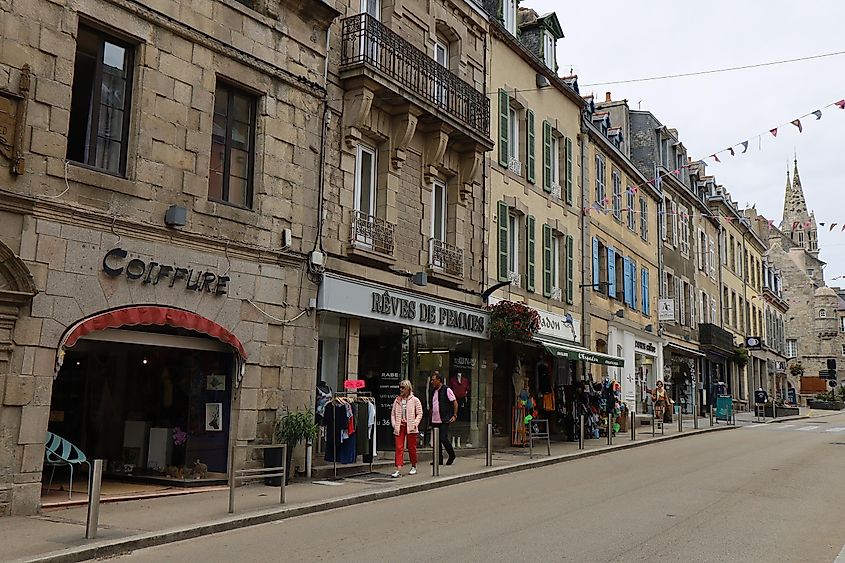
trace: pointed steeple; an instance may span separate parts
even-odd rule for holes
[[[818,255],[817,223],[814,216],[808,210],[798,169],[797,158],[796,154],[791,181],[787,169],[787,178],[783,218],[781,225],[781,229],[788,234],[797,245],[814,254]]]

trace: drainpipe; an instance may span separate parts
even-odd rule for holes
[[[328,129],[331,119],[331,113],[328,101],[328,78],[331,32],[331,27],[334,23],[334,18],[326,30],[324,70],[324,86],[325,92],[322,104],[322,125],[320,139],[320,144],[318,168],[318,201],[316,223],[317,227],[315,240],[313,250],[318,250],[323,251],[323,243],[322,238],[323,226],[325,183],[326,155],[326,143],[328,135]]]
[[[487,188],[488,162],[487,153],[485,152],[482,158],[482,260],[482,276],[481,289],[484,290],[488,283],[488,246],[489,242],[488,237],[488,220],[493,219],[488,212],[487,201]],[[487,86],[488,68],[488,43],[489,33],[484,37],[483,50],[483,70],[485,78],[482,85],[484,95],[487,100],[488,90]],[[492,124],[492,114],[489,118]]]
[[[581,312],[582,316],[581,331],[581,344],[586,348],[591,348],[591,342],[590,338],[591,330],[590,305],[589,298],[591,287],[587,287],[588,281],[592,282],[592,273],[588,274],[584,261],[589,258],[592,270],[592,252],[589,217],[585,211],[589,206],[589,197],[590,191],[588,183],[588,129],[584,121],[585,117],[582,112],[581,118],[580,139],[581,162],[580,169],[581,197],[580,215],[581,229],[581,254],[582,258],[581,277]],[[582,380],[587,380],[587,364],[583,361],[582,372]]]

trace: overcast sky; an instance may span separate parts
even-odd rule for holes
[[[786,168],[792,169],[793,151],[797,151],[801,178],[809,208],[815,211],[817,222],[840,224],[831,232],[819,226],[821,258],[827,262],[826,279],[829,285],[845,285],[845,281],[832,278],[845,275],[845,233],[840,230],[845,221],[845,193],[842,189],[845,112],[835,107],[824,110],[821,122],[812,117],[802,120],[805,129],[800,135],[793,125],[780,128],[776,139],[766,132],[760,151],[753,136],[845,97],[845,55],[748,70],[640,83],[588,86],[598,83],[760,63],[845,50],[841,27],[845,17],[845,0],[784,1],[780,0],[710,0],[696,3],[665,0],[607,0],[601,3],[522,0],[521,6],[534,9],[541,14],[556,10],[566,37],[558,43],[558,59],[561,75],[573,68],[578,75],[582,94],[594,93],[602,101],[609,90],[615,99],[627,99],[631,107],[652,111],[662,123],[677,130],[692,159],[699,159],[748,139],[752,141],[746,154],[731,158],[727,153],[720,155],[721,165],[708,158],[707,171],[729,190],[737,204],[756,203],[757,210],[779,224],[782,215]]]

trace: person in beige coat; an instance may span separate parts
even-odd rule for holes
[[[410,475],[416,474],[417,456],[417,441],[419,430],[419,425],[423,416],[423,410],[420,400],[413,395],[411,381],[404,380],[399,383],[400,392],[394,401],[391,413],[391,421],[395,438],[395,461],[396,471],[392,474],[392,478],[399,478],[404,460],[404,451],[406,439],[411,465]]]

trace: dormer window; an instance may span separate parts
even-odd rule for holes
[[[502,5],[503,13],[503,23],[506,30],[513,35],[516,36],[517,30],[517,0],[504,0]]]
[[[543,60],[548,68],[556,72],[557,65],[556,64],[556,54],[555,50],[556,40],[554,36],[548,31],[543,31]]]

